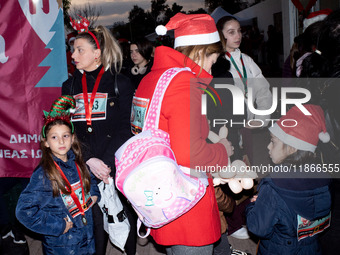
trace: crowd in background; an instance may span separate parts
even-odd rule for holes
[[[107,94],[107,106],[106,119],[102,121],[89,121],[87,110],[82,111],[82,121],[75,122],[75,133],[82,144],[84,160],[97,181],[105,181],[115,173],[114,153],[128,139],[132,136],[130,122],[132,96],[152,98],[152,93],[159,77],[167,68],[190,66],[199,77],[225,77],[233,78],[235,86],[238,86],[247,98],[247,89],[251,87],[260,92],[254,98],[254,103],[261,109],[269,108],[271,101],[271,87],[265,77],[304,78],[325,78],[322,84],[313,85],[307,83],[306,88],[312,92],[311,109],[319,118],[315,126],[330,134],[330,139],[336,147],[320,147],[316,144],[308,155],[302,153],[306,164],[311,160],[327,160],[327,164],[339,163],[340,127],[339,103],[340,87],[336,80],[340,73],[340,10],[327,13],[327,18],[308,25],[302,34],[296,37],[289,56],[283,63],[283,35],[279,28],[270,25],[267,32],[268,40],[264,42],[264,32],[259,30],[257,26],[240,27],[238,20],[229,17],[216,26],[212,32],[219,32],[218,39],[211,39],[203,46],[192,41],[188,44],[176,44],[176,38],[160,35],[153,43],[144,38],[139,38],[130,42],[124,39],[116,40],[108,30],[102,26],[98,26],[89,33],[70,34],[67,39],[67,59],[69,78],[63,85],[61,95],[72,95],[82,102],[88,101],[84,91],[84,79],[87,92],[92,93]],[[229,246],[227,235],[231,235],[241,229],[245,231],[240,238],[249,238],[254,234],[259,242],[259,254],[273,254],[273,249],[280,254],[325,254],[335,254],[339,247],[338,237],[340,213],[339,183],[338,179],[315,182],[278,182],[266,179],[259,184],[260,193],[255,192],[239,203],[227,187],[214,189],[211,180],[207,194],[197,208],[166,226],[152,231],[152,235],[157,243],[166,247],[167,254],[243,254]],[[163,99],[166,103],[162,113],[166,117],[160,121],[160,127],[171,134],[177,160],[181,164],[187,165],[190,157],[188,137],[190,132],[189,113],[182,110],[188,107],[186,93],[190,78],[196,78],[194,74],[181,75],[183,81],[174,81],[168,95]],[[280,197],[277,193],[284,193],[291,189],[298,195],[310,190],[314,192],[310,197],[323,199],[322,213],[313,214],[312,220],[324,218],[331,211],[330,226],[324,232],[297,242],[294,238],[296,227],[291,219],[295,214],[291,211],[302,209],[293,198],[288,199]],[[225,164],[228,157],[234,155],[235,159],[243,159],[244,154],[248,156],[249,164],[253,162],[251,151],[255,149],[251,137],[252,127],[236,130],[231,129],[232,139],[222,140],[217,144],[209,144],[198,134],[197,142],[201,144],[200,158],[194,159],[201,164],[214,163]],[[11,237],[16,245],[24,245],[27,254],[27,244],[23,233],[28,234],[16,219],[12,224],[5,206],[1,206],[0,215],[1,237],[0,243]],[[302,150],[296,143],[286,146],[292,150],[287,152],[282,149],[284,157],[277,162],[273,151],[280,142],[285,142],[285,138],[276,126],[271,130],[272,140],[268,147],[273,163],[301,162],[288,156]],[[96,204],[93,208],[94,222],[94,238],[96,246],[96,254],[105,254],[108,238],[103,228],[102,213]],[[132,227],[126,246],[126,254],[136,254],[136,224],[137,216],[127,199],[121,196],[125,211]],[[284,218],[288,229],[272,226],[269,232],[261,231],[263,226],[270,226],[261,217],[270,210],[274,211],[279,208],[283,211],[281,215],[266,215],[268,219],[278,217]],[[0,181],[0,204],[5,205],[4,195],[15,185],[21,185],[20,190],[24,190],[28,180]],[[209,130],[206,119],[196,118],[196,124],[202,127],[202,133],[207,134]],[[250,78],[264,79],[260,86],[251,83]],[[278,201],[288,204],[283,208],[279,206],[269,207]],[[82,56],[81,48],[88,48],[91,55]],[[221,62],[218,76],[213,72]],[[245,117],[249,119],[255,119],[249,111]],[[311,136],[318,136],[318,131],[309,131]],[[235,32],[234,38],[228,35],[229,31]],[[102,84],[97,93],[97,82]],[[277,199],[268,206],[268,200]],[[302,206],[318,206],[316,203]],[[104,118],[98,109],[98,116]],[[229,140],[235,145],[232,149]],[[291,136],[298,136],[294,132]]]

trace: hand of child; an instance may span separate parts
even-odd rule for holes
[[[258,195],[254,195],[250,200],[250,202],[255,202],[257,199]]]
[[[104,181],[103,182],[107,184],[109,183],[108,178],[111,176],[109,175],[111,171],[110,167],[106,165],[103,161],[97,158],[90,158],[86,163],[90,168],[91,172],[99,179]]]
[[[70,229],[73,227],[73,222],[68,220],[68,217],[65,217],[64,219],[66,223],[66,226],[64,231],[63,234],[67,233],[69,230]]]
[[[233,155],[234,153],[234,148],[231,143],[231,142],[224,138],[225,139],[222,139],[218,142],[224,145],[226,149],[228,156],[229,157]]]
[[[95,203],[96,203],[98,199],[98,196],[91,196],[91,198],[94,204]]]

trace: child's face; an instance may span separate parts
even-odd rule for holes
[[[73,141],[74,137],[71,133],[71,131],[69,127],[65,125],[54,125],[48,132],[46,136],[45,146],[50,148],[53,154],[53,155],[62,160],[65,162],[67,161],[67,153],[71,148]]]
[[[283,162],[285,158],[286,158],[290,155],[296,151],[296,149],[290,146],[283,143],[282,141],[272,134],[271,135],[271,140],[268,146],[267,147],[269,151],[269,155],[272,160],[274,164],[279,164]]]

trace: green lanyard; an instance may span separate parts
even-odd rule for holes
[[[233,58],[229,52],[226,52],[226,54],[230,59],[237,72],[242,80],[244,87],[245,94],[244,92],[246,99],[248,96],[247,79],[247,74],[245,66],[243,61],[242,54],[241,55],[240,59],[242,64],[243,70],[243,76],[239,69],[236,63]]]

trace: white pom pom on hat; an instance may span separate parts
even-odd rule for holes
[[[163,25],[158,25],[155,30],[158,36],[159,35],[166,35],[167,31],[167,28]]]
[[[321,21],[325,19],[332,11],[331,9],[327,8],[325,9],[321,9],[323,10],[313,12],[308,15],[303,21],[303,31],[309,26],[314,23],[318,21]]]
[[[330,140],[330,136],[328,132],[320,132],[319,135],[320,142],[321,141],[324,143],[328,143]]]

